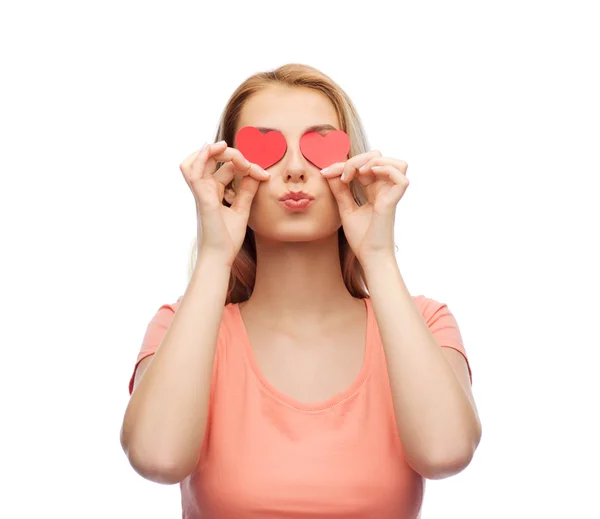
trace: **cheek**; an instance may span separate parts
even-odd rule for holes
[[[339,219],[339,210],[337,202],[332,192],[328,190],[327,193],[326,200],[323,200],[327,202],[326,203],[328,213],[334,214],[334,218]]]
[[[253,198],[248,219],[248,226],[254,231],[256,226],[262,226],[262,223],[269,220],[269,215],[266,213],[272,213],[274,208],[269,208],[270,197],[268,191],[261,186],[260,186]]]
[[[334,218],[338,218],[339,216],[339,210],[336,202],[332,195],[331,197],[329,197],[328,196],[326,208],[327,206],[327,212],[330,216]]]

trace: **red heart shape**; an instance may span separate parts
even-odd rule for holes
[[[287,144],[284,135],[277,131],[270,131],[264,134],[256,128],[252,126],[246,126],[239,130],[236,136],[236,147],[248,161],[258,164],[261,168],[265,169],[271,166],[280,160],[285,154],[287,148]]]
[[[300,140],[300,148],[302,153],[306,158],[320,169],[324,169],[334,163],[345,161],[350,149],[350,140],[347,134],[341,130],[336,130],[328,133],[324,136],[316,132],[310,132],[303,135]]]

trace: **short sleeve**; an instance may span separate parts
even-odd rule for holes
[[[446,304],[423,296],[417,296],[415,300],[430,330],[441,347],[451,348],[461,353],[466,360],[471,383],[472,385],[472,372],[458,324],[454,316]]]
[[[138,354],[129,383],[129,394],[132,395],[136,372],[140,361],[149,356],[155,353],[163,339],[169,327],[181,298],[179,298],[176,303],[170,304],[164,304],[159,308],[150,321],[146,329],[142,342],[141,348]]]

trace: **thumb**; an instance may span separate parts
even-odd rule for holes
[[[349,183],[342,182],[339,176],[328,178],[326,178],[329,184],[331,190],[336,200],[341,214],[352,212],[359,207],[352,194]]]
[[[253,199],[258,189],[260,181],[246,174],[241,180],[231,207],[231,209],[247,217],[249,214]]]

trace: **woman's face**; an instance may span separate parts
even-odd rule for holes
[[[281,85],[272,85],[250,98],[243,107],[235,132],[246,126],[275,129],[283,134],[287,143],[287,149],[283,159],[267,169],[271,175],[269,180],[261,182],[252,204],[248,225],[257,235],[271,240],[291,242],[310,241],[327,237],[337,232],[341,224],[337,203],[326,180],[322,177],[319,168],[310,163],[301,153],[299,143],[301,136],[316,125],[331,126],[316,131],[324,135],[329,131],[340,129],[339,122],[334,106],[324,94],[306,87],[289,87]],[[289,209],[278,199],[288,191],[303,191],[315,197],[305,210],[298,211]]]

